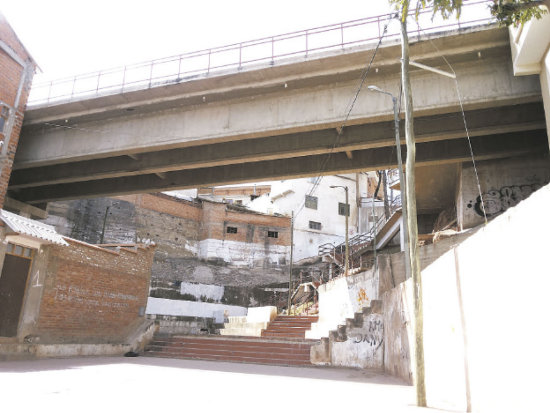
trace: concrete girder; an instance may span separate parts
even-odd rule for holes
[[[89,121],[68,119],[64,121],[25,127],[22,133],[13,169],[40,166],[195,146],[333,128],[341,125],[351,96],[356,92],[357,81],[342,81],[336,73],[324,86],[282,89],[278,91],[228,99],[213,103],[196,104],[192,106],[173,106],[157,111],[147,111],[147,104],[137,112],[128,112],[125,116],[111,117]],[[512,74],[509,54],[491,58],[474,60],[454,65],[466,109],[486,108],[541,100],[540,84],[536,76],[516,78]],[[412,80],[414,93],[415,116],[421,116],[456,112],[458,101],[454,80],[428,72],[412,71]],[[381,94],[365,92],[360,94],[348,120],[348,125],[378,122],[392,118],[392,101]],[[369,82],[377,83],[381,88],[398,93],[400,80],[397,73],[369,78]]]
[[[176,106],[191,106],[201,103],[204,97],[210,102],[278,92],[285,84],[293,89],[314,87],[333,83],[336,76],[339,82],[358,80],[366,62],[370,61],[375,43],[316,53],[305,58],[289,58],[235,70],[212,72],[205,76],[191,76],[175,82],[161,83],[155,87],[82,99],[57,102],[33,106],[25,113],[25,124],[29,125],[68,119],[88,121],[129,115],[127,111],[139,112],[143,107],[145,111],[157,111]],[[507,29],[491,25],[474,27],[410,37],[411,56],[431,66],[439,66],[443,64],[440,50],[444,50],[447,61],[454,65],[461,62],[479,59],[480,54],[486,57],[509,55],[509,38]],[[378,70],[371,74],[378,83],[379,76],[400,73],[401,42],[397,39],[382,42],[374,65]]]
[[[325,155],[315,155],[291,159],[273,160],[168,172],[163,179],[154,174],[116,178],[29,188],[11,191],[10,195],[18,200],[32,204],[52,201],[136,193],[163,191],[246,182],[261,181],[268,179],[289,179],[321,174],[325,175],[392,168],[396,166],[396,155],[394,147],[381,147],[355,151],[351,160],[342,152]],[[545,130],[524,132],[520,137],[515,133],[471,138],[476,160],[494,159],[531,153],[540,153],[548,151],[547,139]],[[421,166],[447,163],[466,162],[471,160],[469,148],[465,138],[417,143],[417,165]]]
[[[242,141],[228,142],[162,151],[144,153],[139,157],[129,157],[125,156],[14,170],[9,184],[11,189],[138,175],[156,174],[179,170],[210,167],[225,165],[309,156],[334,152],[344,152],[352,160],[351,152],[356,150],[395,145],[393,122],[379,122],[371,124],[348,126],[339,138],[335,129],[306,132]],[[540,103],[495,108],[466,112],[470,135],[475,136],[539,129],[544,128],[544,109]],[[420,142],[465,137],[465,132],[461,113],[416,117],[416,140]]]

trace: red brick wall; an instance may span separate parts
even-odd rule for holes
[[[243,242],[264,244],[267,242],[272,245],[290,245],[290,218],[236,210],[224,203],[204,201],[199,204],[162,194],[143,194],[139,195],[120,196],[115,198],[130,202],[139,207],[195,221],[201,222],[201,229],[198,240],[213,239],[238,241]],[[226,230],[227,226],[238,227],[237,234],[229,234]],[[278,231],[278,238],[267,238],[267,231]]]
[[[36,334],[40,336],[42,342],[102,342],[123,340],[133,327],[143,318],[139,316],[140,307],[145,307],[147,302],[154,247],[140,248],[136,251],[121,249],[118,253],[73,240],[67,239],[69,246],[50,246],[43,296],[39,312]]]
[[[161,194],[140,194],[138,195],[118,196],[114,198],[130,202],[139,207],[156,211],[183,218],[191,219],[198,222],[201,218],[202,213],[200,204],[176,198]]]
[[[0,209],[3,205],[9,180],[11,174],[12,166],[18,142],[25,109],[32,79],[33,70],[31,70],[23,88],[16,114],[16,118],[9,141],[7,156],[6,161],[0,161]],[[22,76],[24,72],[24,68],[5,52],[0,48],[0,101],[12,107],[14,106],[19,85]],[[0,39],[16,54],[25,62],[29,62],[33,65],[31,58],[3,16],[0,13]],[[0,133],[0,141],[4,142],[6,138],[5,134]]]
[[[233,210],[225,204],[209,202],[203,202],[203,219],[202,224],[201,239],[211,239],[228,240],[252,243],[265,244],[266,242],[272,245],[290,245],[290,218],[237,211]],[[278,231],[278,238],[267,238],[267,231]],[[237,227],[237,234],[227,233],[227,226]]]

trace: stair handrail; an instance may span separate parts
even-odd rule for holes
[[[350,257],[358,251],[362,249],[362,246],[368,246],[383,227],[402,206],[401,197],[398,196],[393,199],[389,205],[390,213],[388,218],[384,215],[380,217],[368,231],[364,233],[358,234],[348,240],[348,244],[350,249]],[[345,242],[336,245],[328,243],[323,244],[318,247],[318,256],[327,256],[331,257],[333,262],[337,264],[336,256],[337,254],[342,255],[345,253]]]

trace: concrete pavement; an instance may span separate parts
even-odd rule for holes
[[[278,411],[356,411],[391,412],[441,411],[414,407],[414,388],[395,378],[378,373],[363,370],[328,368],[300,368],[168,359],[112,357],[107,358],[48,359],[44,360],[4,362],[0,364],[1,410],[73,412],[142,412],[169,408],[183,411],[189,409],[236,411],[254,410],[265,412]]]

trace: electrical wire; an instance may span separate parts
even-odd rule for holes
[[[451,71],[454,75],[455,86],[460,107],[464,126],[469,148],[471,158],[475,175],[477,187],[480,199],[481,209],[483,213],[485,224],[489,223],[488,221],[484,205],[483,195],[481,189],[479,176],[472,145],[469,131],[465,114],[463,102],[462,97],[460,90],[458,81],[458,77],[454,69],[444,54],[440,50],[430,37],[427,38],[429,42],[440,55]],[[420,26],[417,20],[416,23],[419,31],[426,31],[420,27]]]
[[[322,174],[326,169],[327,165],[330,160],[335,149],[339,143],[345,127],[354,108],[360,93],[364,85],[366,79],[372,67],[375,58],[382,42],[387,33],[387,30],[390,23],[395,14],[390,13],[386,22],[375,49],[368,64],[365,68],[362,74],[355,92],[347,106],[346,113],[340,126],[338,127],[336,136],[332,147],[322,163],[319,173],[312,187],[307,195],[312,196],[319,186],[323,178]],[[294,216],[297,217],[303,209],[305,205],[305,199]]]

